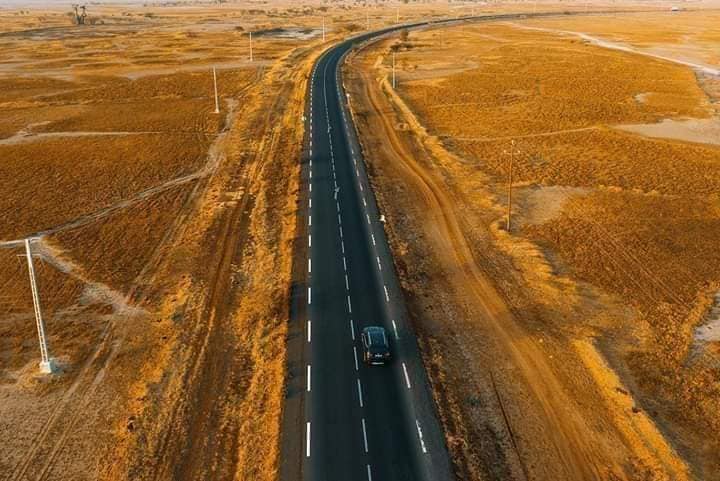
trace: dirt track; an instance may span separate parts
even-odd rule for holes
[[[549,339],[528,330],[529,312],[521,311],[523,287],[511,262],[490,250],[489,233],[482,230],[467,203],[453,188],[453,179],[444,176],[437,154],[448,156],[399,105],[400,100],[392,95],[387,79],[378,83],[375,56],[359,55],[353,62],[352,98],[372,163],[376,188],[389,221],[390,235],[419,329],[425,333],[425,356],[435,377],[436,396],[447,406],[441,408],[458,469],[462,479],[507,479],[509,472],[514,479],[636,479],[640,473],[663,473],[671,479],[686,479],[686,468],[663,443],[648,438],[645,446],[634,444],[634,439],[625,434],[626,426],[620,426],[577,359],[562,339]],[[481,451],[499,442],[499,458]],[[474,394],[480,407],[468,406],[466,397]],[[574,364],[566,367],[555,357],[561,356]],[[405,124],[417,136],[399,130]],[[518,324],[518,316],[525,317],[524,325]]]

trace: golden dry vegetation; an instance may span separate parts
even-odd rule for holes
[[[720,407],[718,343],[695,340],[693,329],[707,321],[720,281],[717,269],[720,234],[719,147],[712,144],[640,136],[616,129],[617,124],[655,123],[665,119],[716,119],[716,80],[677,63],[601,47],[572,35],[524,28],[528,26],[583,32],[629,43],[641,50],[654,42],[667,42],[671,54],[698,46],[702,52],[718,51],[712,32],[714,13],[677,13],[666,31],[667,15],[552,18],[411,32],[408,40],[389,40],[361,55],[359,79],[382,79],[376,91],[356,84],[357,113],[382,207],[388,213],[390,235],[414,314],[424,332],[424,349],[439,399],[449,400],[442,414],[457,467],[468,479],[504,479],[519,472],[544,479],[717,479],[719,428],[714,412]],[[492,354],[474,356],[475,345],[440,334],[440,330],[477,329],[488,354],[496,343],[503,346],[495,357],[502,360],[513,349],[524,351],[509,370],[496,360],[492,383],[481,373]],[[448,255],[440,233],[447,222],[449,241],[456,253],[465,244],[481,273],[453,287],[453,278],[464,276],[451,267],[463,254]],[[380,111],[397,130],[387,138],[415,138],[415,151],[394,140],[391,153],[382,144],[382,134],[362,125]],[[514,168],[515,202],[511,236],[503,229],[511,139],[515,140]],[[520,328],[518,332],[486,289],[475,309],[467,285],[489,278]],[[464,369],[477,361],[476,381],[480,405],[466,404],[468,376]],[[397,96],[389,86],[390,51],[395,50],[398,68]],[[505,421],[517,439],[493,442]],[[494,391],[506,402],[502,416],[492,409]],[[481,314],[489,303],[492,317],[504,323],[499,331]],[[532,385],[532,376],[541,377],[552,394]],[[561,432],[557,438],[538,442],[539,432]],[[519,375],[533,365],[526,389]],[[534,355],[536,350],[548,361],[549,372]],[[567,453],[569,458],[556,459],[552,449]],[[534,420],[539,405],[546,421]],[[713,62],[711,54],[694,61]],[[430,294],[443,302],[426,301]],[[496,450],[495,462],[486,454]]]
[[[11,479],[208,479],[274,479],[277,471],[285,366],[284,352],[302,128],[298,123],[304,103],[305,79],[320,45],[316,6],[295,13],[293,4],[271,6],[193,7],[89,6],[95,25],[71,26],[65,11],[0,12],[4,30],[0,38],[0,138],[3,228],[0,233],[0,387],[3,446],[0,450],[0,471]],[[25,260],[18,239],[37,234],[35,262],[51,350],[61,369],[51,378],[37,373],[38,350]],[[337,23],[329,23],[329,42],[348,30],[350,14],[336,12]],[[217,67],[221,114],[214,114],[212,67]],[[247,30],[256,31],[250,63]]]
[[[715,10],[691,10],[686,12],[659,12],[617,16],[596,16],[591,23],[581,18],[552,18],[523,22],[528,25],[574,32],[581,32],[604,39],[624,43],[636,48],[658,53],[676,54],[687,60],[716,66],[720,65],[720,56],[716,47],[720,40],[720,32],[716,29],[708,27],[720,21],[720,14]]]

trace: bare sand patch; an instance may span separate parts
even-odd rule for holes
[[[720,119],[716,118],[708,119],[691,119],[685,120],[665,119],[658,123],[646,124],[615,125],[615,128],[649,137],[671,139],[689,142],[720,145]]]

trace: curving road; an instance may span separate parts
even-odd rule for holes
[[[356,44],[373,35],[365,35],[344,42],[328,50],[317,62],[312,72],[308,94],[306,154],[303,167],[304,214],[307,236],[304,240],[307,256],[303,265],[305,284],[295,288],[293,317],[302,319],[291,333],[288,403],[297,402],[296,412],[303,422],[285,424],[285,438],[302,439],[302,450],[284,445],[281,478],[318,481],[451,480],[453,476],[442,430],[438,421],[414,334],[407,324],[404,304],[375,200],[369,183],[342,87],[340,67],[344,55]],[[391,337],[394,360],[390,365],[369,367],[362,363],[359,332],[368,325],[384,325]]]

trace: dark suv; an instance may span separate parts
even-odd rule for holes
[[[377,326],[363,328],[361,335],[363,350],[363,361],[369,364],[385,364],[390,360],[391,356],[390,347],[388,337],[384,328]]]

